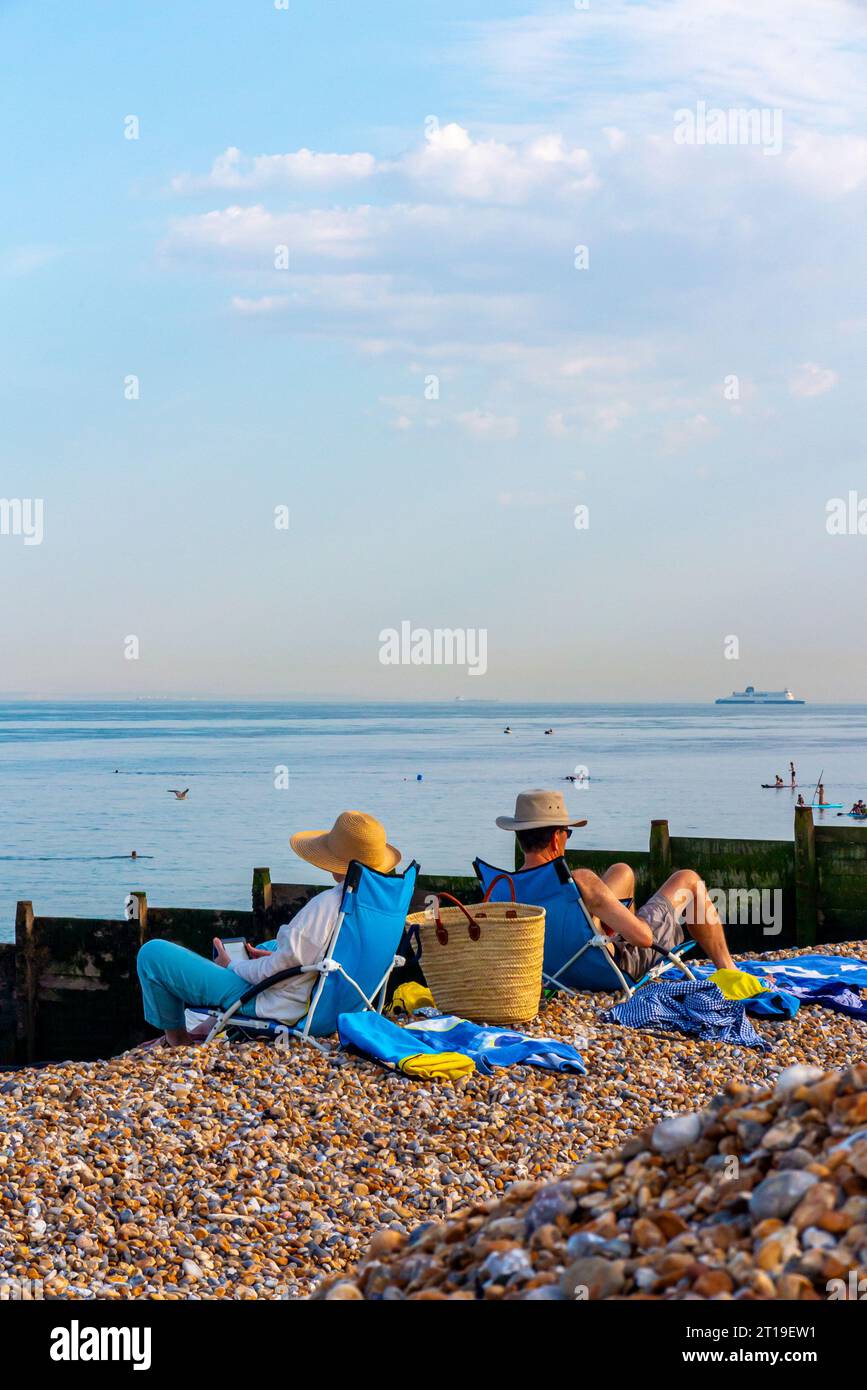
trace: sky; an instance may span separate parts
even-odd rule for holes
[[[0,692],[40,695],[707,700],[749,683],[827,702],[867,699],[862,621],[867,487],[862,406],[867,375],[864,223],[867,194],[867,8],[847,0],[555,0],[326,0],[208,0],[50,7],[0,0],[3,141],[0,150],[0,413]],[[425,664],[436,630],[462,633],[485,663]],[[383,634],[405,625],[425,639],[386,664]],[[846,520],[828,528],[835,498],[846,501]]]

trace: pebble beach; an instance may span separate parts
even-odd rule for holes
[[[789,1301],[860,1300],[867,1285],[867,1065],[833,1072],[796,1064],[782,1071],[773,1086],[758,1091],[733,1082],[703,1110],[662,1120],[618,1148],[577,1165],[568,1178],[548,1185],[516,1183],[502,1200],[475,1207],[448,1222],[421,1227],[407,1238],[391,1230],[379,1233],[355,1279],[326,1281],[323,1299],[428,1299],[565,1301],[640,1298],[785,1300]]]
[[[822,1185],[810,1252],[843,1230],[827,1191],[836,1180],[823,1152],[847,1115],[867,1124],[867,1070],[851,1071],[865,1055],[864,1023],[809,1005],[787,1024],[756,1023],[772,1050],[765,1052],[628,1030],[599,1020],[610,995],[553,1000],[528,1030],[578,1044],[589,1071],[585,1077],[516,1068],[450,1082],[416,1082],[340,1052],[227,1042],[176,1051],[158,1049],[91,1063],[65,1063],[7,1073],[0,1078],[0,1296],[81,1299],[292,1299],[308,1297],[560,1297],[565,1269],[575,1263],[574,1200],[542,1225],[556,1230],[525,1237],[526,1210],[544,1183],[569,1181],[582,1200],[595,1191],[599,1228],[584,1233],[612,1241],[622,1268],[598,1296],[681,1290],[676,1271],[696,1296],[800,1297],[806,1285],[774,1282],[792,1262],[783,1237],[782,1254],[740,1250],[741,1228],[730,1242],[751,1263],[745,1275],[698,1283],[712,1262],[693,1259],[691,1213],[656,1224],[656,1235],[634,1220],[624,1235],[616,1212],[631,1205],[622,1183],[648,1192],[644,1206],[678,1206],[664,1196],[685,1158],[653,1149],[651,1135],[666,1117],[744,1111],[718,1133],[704,1121],[692,1163],[758,1148]],[[486,1222],[512,1221],[491,1238],[517,1253],[495,1275],[450,1288],[435,1272],[409,1293],[400,1273],[369,1273],[414,1244],[434,1261],[444,1221],[460,1227],[445,1242],[473,1237]],[[793,1066],[850,1078],[819,1097],[773,1096],[780,1073]],[[632,1277],[645,1242],[679,1257],[658,1286],[649,1276]],[[551,1256],[545,1269],[526,1250],[530,1237]],[[861,1197],[858,1177],[845,1170],[847,1200]],[[786,1226],[783,1216],[770,1216],[762,1241]],[[863,942],[822,949],[859,957]],[[749,1166],[748,1187],[762,1179],[762,1164]],[[863,1213],[852,1208],[846,1228],[860,1226]],[[765,1143],[778,1121],[790,1130]]]

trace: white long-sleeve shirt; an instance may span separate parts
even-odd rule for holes
[[[232,962],[229,967],[248,984],[255,984],[280,971],[300,965],[311,965],[322,958],[339,913],[343,889],[341,884],[316,895],[290,921],[278,930],[276,950],[263,957]],[[254,999],[257,1016],[294,1024],[305,1014],[313,987],[318,979],[317,972],[304,972],[263,991]]]

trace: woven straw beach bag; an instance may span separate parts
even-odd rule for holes
[[[426,911],[409,914],[407,925],[418,930],[421,949],[421,967],[439,1010],[475,1022],[504,1026],[531,1021],[538,1012],[541,994],[545,920],[545,908],[516,903],[514,885],[508,875],[500,875],[511,883],[512,903],[489,903],[488,898],[499,878],[495,879],[483,904],[466,907],[450,894],[444,893],[438,897],[455,903],[453,907],[440,908],[438,898],[435,918]]]

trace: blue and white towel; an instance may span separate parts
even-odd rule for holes
[[[338,1019],[338,1032],[342,1046],[386,1065],[398,1065],[409,1056],[422,1052],[456,1052],[471,1057],[479,1073],[490,1076],[495,1068],[519,1064],[533,1066],[547,1070],[587,1074],[580,1052],[571,1045],[552,1038],[539,1038],[511,1030],[483,1027],[454,1016],[430,1017],[402,1026],[374,1012],[342,1013]]]
[[[631,997],[602,1014],[603,1019],[636,1028],[652,1028],[678,1032],[707,1041],[723,1042],[768,1050],[770,1046],[758,1034],[746,1015],[744,1001],[727,1000],[717,985],[709,980],[668,981],[663,979],[640,987]]]
[[[867,1019],[867,1000],[861,998],[858,989],[867,989],[867,961],[845,957],[812,953],[784,960],[758,960],[739,962],[738,968],[759,978],[770,990],[783,991],[808,1004],[817,1004],[853,1017]],[[697,976],[712,974],[714,965],[696,965],[692,968]],[[762,997],[757,995],[755,1003],[759,1003]]]
[[[479,1072],[491,1075],[493,1068],[519,1064],[528,1065],[547,1070],[587,1073],[580,1054],[573,1045],[552,1038],[536,1037],[509,1029],[480,1026],[454,1016],[444,1016],[408,1023],[406,1031],[445,1048],[469,1055],[474,1061]]]

